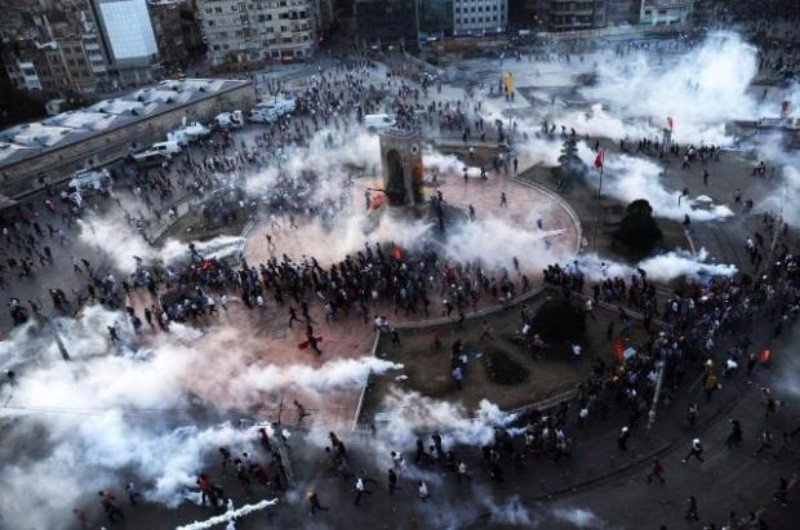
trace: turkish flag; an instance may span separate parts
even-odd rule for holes
[[[766,349],[760,352],[758,356],[758,361],[763,364],[768,362],[771,358],[771,354],[770,350]]]
[[[674,124],[673,119],[672,117],[668,117],[667,120],[668,125],[671,131],[673,128]]]
[[[395,246],[392,252],[392,256],[395,260],[400,261],[402,258],[402,251],[399,247]]]
[[[604,152],[605,151],[601,150],[597,153],[594,163],[595,167],[599,169],[603,167],[604,163]]]
[[[386,197],[382,194],[378,194],[371,198],[370,205],[371,210],[376,210],[382,206]]]

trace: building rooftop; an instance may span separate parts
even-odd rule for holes
[[[165,80],[153,86],[139,89],[118,97],[100,101],[86,108],[61,113],[40,121],[18,125],[0,131],[0,172],[4,167],[106,132],[115,128],[132,124],[158,114],[192,102],[202,100],[223,92],[246,85],[249,81],[214,79],[186,79],[182,80]]]

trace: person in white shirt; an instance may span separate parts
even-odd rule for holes
[[[428,497],[429,499],[429,494],[427,485],[424,481],[420,481],[418,487],[419,496],[422,501],[427,501]]]

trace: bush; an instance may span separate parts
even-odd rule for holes
[[[523,382],[529,377],[529,372],[527,368],[513,359],[505,352],[498,350],[490,349],[484,357],[485,365],[490,379],[497,384],[502,385],[515,385]]]
[[[647,200],[639,199],[629,204],[618,228],[614,233],[614,238],[620,242],[644,254],[650,253],[663,238],[662,232],[652,214],[652,208]]]
[[[550,298],[539,309],[533,319],[532,326],[533,332],[538,334],[547,345],[550,352],[571,356],[571,343],[577,343],[584,344],[586,335],[586,316],[582,310],[573,306],[569,301],[559,298]]]

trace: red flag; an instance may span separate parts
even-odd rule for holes
[[[399,247],[395,246],[392,252],[392,256],[395,260],[400,261],[402,258],[402,251]]]
[[[770,350],[766,349],[760,352],[758,356],[758,361],[763,364],[763,363],[767,363],[770,359],[771,358],[771,354]]]
[[[667,117],[667,122],[670,129],[671,130],[673,129],[674,123],[673,118],[671,117]]]
[[[597,153],[594,163],[595,167],[599,169],[603,167],[604,163],[604,152],[605,151],[601,150]]]
[[[372,197],[370,203],[370,207],[372,210],[376,210],[382,206],[386,197],[382,194],[379,194]]]
[[[625,345],[624,340],[621,336],[613,341],[612,346],[612,351],[613,355],[618,361],[622,362],[624,359],[624,347]]]

